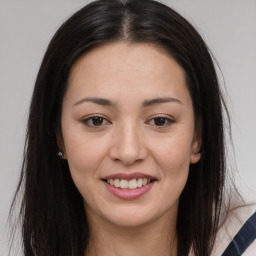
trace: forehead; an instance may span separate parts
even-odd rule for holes
[[[137,94],[144,97],[159,96],[175,96],[175,94],[185,94],[182,96],[188,96],[188,92],[183,69],[178,64],[170,54],[161,47],[150,44],[142,43],[138,44],[122,42],[116,42],[97,47],[83,55],[75,64],[71,70],[69,80],[69,84],[67,92],[71,97],[87,96],[91,96],[95,93],[105,96],[113,97],[118,94],[127,96]],[[162,95],[164,94],[173,94],[171,95]]]

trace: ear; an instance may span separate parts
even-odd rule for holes
[[[200,159],[201,157],[200,148],[201,150],[202,140],[202,130],[201,119],[196,126],[192,143],[191,148],[190,163],[193,164],[197,163]]]
[[[59,135],[56,135],[57,142],[59,150],[60,151],[64,154],[60,157],[63,159],[67,159],[66,154],[66,152],[64,142],[62,136],[58,134]]]

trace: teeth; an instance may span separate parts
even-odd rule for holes
[[[148,180],[149,179],[145,178],[142,180],[142,185],[145,186],[147,184]]]
[[[121,188],[124,188],[122,189],[127,188],[129,187],[129,183],[128,180],[125,180],[124,179],[120,180],[120,184],[119,182]]]
[[[115,187],[119,188],[119,187],[123,189],[135,189],[146,185],[150,183],[150,179],[144,178],[141,178],[137,179],[133,179],[129,181],[124,179],[107,179],[107,182],[111,185]]]
[[[137,183],[136,179],[133,179],[129,181],[129,189],[133,189],[137,188]]]
[[[142,183],[142,178],[139,178],[137,182],[137,187],[141,187],[143,182]]]
[[[119,179],[115,179],[114,182],[114,186],[116,187],[120,187],[120,183]]]

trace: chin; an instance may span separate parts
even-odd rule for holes
[[[149,223],[150,223],[151,218],[147,218],[142,216],[134,216],[134,214],[128,215],[126,212],[126,215],[121,216],[117,216],[113,219],[108,219],[113,225],[124,228],[130,228],[128,229],[134,228],[138,228],[143,226]]]
[[[154,210],[147,207],[144,207],[140,205],[138,206],[134,206],[127,204],[129,205],[124,206],[120,206],[116,208],[110,212],[104,214],[105,220],[106,220],[110,223],[116,226],[126,228],[136,228],[141,227],[150,223],[156,221],[162,217],[163,217],[164,213],[155,211]]]

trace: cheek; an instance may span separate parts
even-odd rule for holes
[[[154,160],[159,168],[160,168],[161,178],[164,182],[163,183],[163,188],[167,193],[163,193],[169,197],[173,204],[179,197],[182,192],[187,181],[189,170],[190,163],[191,143],[192,137],[188,135],[186,136],[171,136],[167,139],[161,141],[161,143],[155,143],[151,147],[155,149],[152,153]]]
[[[106,151],[102,144],[103,142],[96,139],[93,139],[88,136],[84,136],[84,134],[78,133],[70,133],[68,134],[64,134],[64,139],[67,159],[69,166],[71,174],[74,180],[85,180],[84,178],[89,176],[94,177],[99,164],[104,157]]]
[[[85,141],[77,141],[74,137],[67,145],[67,150],[66,148],[67,155],[67,159],[72,179],[75,185],[80,193],[86,202],[87,201],[94,197],[93,196],[94,186],[95,182],[99,177],[98,169],[103,155],[102,148],[98,146],[98,145],[87,140]]]
[[[160,147],[157,153],[158,164],[161,169],[162,173],[162,178],[165,180],[164,185],[169,197],[171,195],[173,201],[178,200],[186,184],[189,172],[190,160],[190,144],[181,140],[175,141],[171,140]]]
[[[181,138],[173,137],[174,138],[171,137],[162,141],[162,143],[157,142],[153,144],[151,148],[153,148],[153,155],[155,156],[155,160],[158,164],[164,170],[168,170],[168,172],[172,172],[174,175],[177,171],[178,172],[184,171],[187,172],[190,164],[191,148],[190,137],[188,137],[182,136]]]

